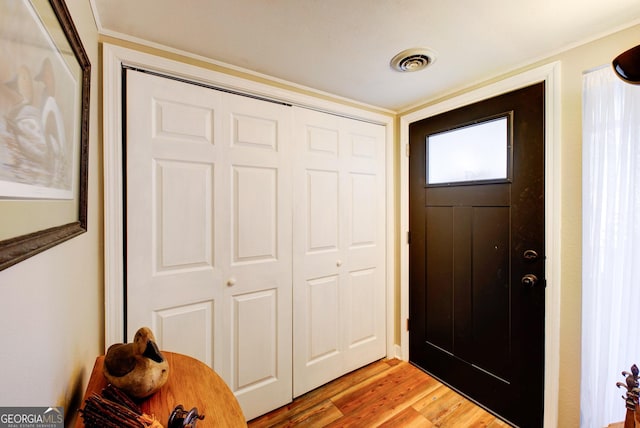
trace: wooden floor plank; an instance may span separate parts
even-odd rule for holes
[[[282,421],[280,423],[270,426],[277,427],[323,427],[342,417],[343,415],[335,406],[331,400],[325,400],[319,404],[304,411],[299,413],[292,417]]]
[[[495,418],[494,420],[490,422],[487,426],[487,428],[512,428],[512,425],[509,424],[505,422],[498,418]]]
[[[488,423],[496,419],[495,417],[470,401],[464,400],[456,410],[448,414],[439,421],[440,426],[454,426],[457,424],[463,424],[467,428],[477,428],[486,427]]]
[[[421,410],[421,413],[434,424],[439,425],[452,413],[456,413],[465,400],[463,397],[445,386],[441,386],[434,393],[429,394],[430,400],[429,405]]]
[[[422,427],[426,428],[437,427],[445,428],[452,427],[503,428],[509,425],[409,363],[393,359],[379,361],[355,371],[297,398],[290,404],[249,422],[249,428],[284,427],[367,427],[401,428]]]
[[[290,421],[296,419],[298,415],[302,414],[322,402],[331,398],[355,385],[357,385],[374,376],[389,369],[389,364],[384,360],[380,360],[359,369],[328,383],[321,387],[313,390],[297,398],[291,403],[255,419],[249,422],[249,427],[262,428],[278,426],[283,421]]]
[[[363,407],[367,408],[379,401],[392,396],[405,389],[404,384],[408,381],[416,381],[415,375],[412,377],[412,372],[407,365],[398,365],[391,368],[385,372],[349,389],[331,400],[345,415],[359,412]]]
[[[385,377],[380,378],[375,382],[359,388],[354,388],[352,392],[335,401],[336,405],[345,415],[332,424],[336,426],[377,426],[387,421],[408,407],[415,401],[426,395],[433,389],[438,386],[438,382],[429,377],[420,376],[416,368],[408,364],[394,366]]]
[[[388,395],[382,395],[372,398],[335,421],[328,427],[370,427],[379,426],[409,407],[412,397],[422,393],[419,389],[407,389],[404,384],[401,384],[387,391]]]
[[[419,412],[409,405],[401,412],[379,425],[379,428],[394,428],[398,427],[407,428],[429,428],[436,427]]]

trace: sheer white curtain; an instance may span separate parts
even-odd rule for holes
[[[605,428],[609,423],[623,420],[625,415],[623,395],[626,391],[615,387],[617,381],[625,382],[621,373],[635,363],[640,365],[640,87],[625,83],[617,78],[609,66],[587,73],[583,77],[583,208],[582,366],[581,371],[581,427]]]

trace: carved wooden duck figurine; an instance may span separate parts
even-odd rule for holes
[[[111,345],[108,349],[104,362],[104,376],[110,383],[124,391],[134,398],[146,398],[161,388],[167,382],[169,371],[168,363],[156,345],[154,335],[148,327],[142,327],[136,332],[133,343]]]

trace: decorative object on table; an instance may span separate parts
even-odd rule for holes
[[[86,428],[165,428],[154,417],[143,413],[141,409],[123,392],[112,385],[109,385],[103,389],[101,395],[94,394],[85,400],[84,408],[80,410],[80,413]]]
[[[89,94],[91,75],[91,65],[64,0],[34,1],[0,1],[0,51],[4,57],[0,71],[0,216],[3,220],[0,226],[0,271],[87,231],[87,195],[89,120]]]
[[[168,423],[168,428],[184,428],[188,427],[192,428],[196,428],[196,424],[197,420],[203,420],[205,416],[198,414],[198,409],[194,407],[188,412],[184,409],[183,405],[179,404],[173,411],[170,416]]]
[[[105,357],[103,372],[105,377],[110,383],[124,391],[132,397],[138,399],[148,397],[157,391],[166,383],[169,373],[169,367],[167,361],[159,350],[153,332],[147,327],[142,327],[136,332],[133,343],[117,344],[110,346]]]
[[[625,383],[617,382],[616,385],[618,388],[623,387],[627,390],[626,394],[622,396],[626,404],[626,413],[625,417],[624,428],[633,428],[640,427],[640,420],[637,420],[640,416],[638,400],[640,392],[639,383],[639,378],[640,370],[635,364],[630,367],[631,372],[623,371],[622,374],[625,378]]]

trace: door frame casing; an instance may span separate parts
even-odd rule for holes
[[[393,252],[396,232],[395,227],[393,164],[395,125],[393,113],[386,114],[373,111],[374,107],[364,105],[359,109],[356,102],[346,99],[344,104],[314,96],[292,91],[245,78],[107,43],[102,43],[103,67],[103,160],[104,200],[104,245],[105,351],[111,344],[124,342],[124,298],[123,294],[125,270],[123,252],[124,247],[123,200],[123,154],[122,150],[123,126],[122,108],[123,104],[122,68],[125,66],[144,69],[241,93],[325,112],[385,126],[385,211],[386,218],[385,287],[386,309],[385,317],[386,351],[388,357],[397,356],[397,347],[394,343],[395,252]],[[232,71],[233,67],[212,63],[212,68],[226,68]],[[245,70],[236,70],[246,75],[252,73]],[[311,94],[311,89],[300,87],[304,91]],[[256,79],[260,78],[264,80],[266,76],[256,75]],[[339,99],[334,96],[323,94],[330,98]],[[291,87],[296,85],[281,81]]]
[[[546,282],[545,299],[545,348],[544,399],[544,426],[554,427],[557,423],[558,411],[560,329],[560,316],[561,242],[560,238],[561,212],[561,177],[560,170],[561,160],[560,129],[560,62],[553,62],[491,84],[409,113],[400,117],[400,147],[403,154],[400,158],[400,231],[401,235],[400,252],[400,313],[401,325],[406,326],[409,314],[409,246],[406,237],[409,230],[409,159],[407,154],[409,150],[409,125],[414,122],[543,81],[545,82],[545,167],[545,269]],[[401,330],[400,351],[402,359],[409,360],[409,332],[406,327]]]

